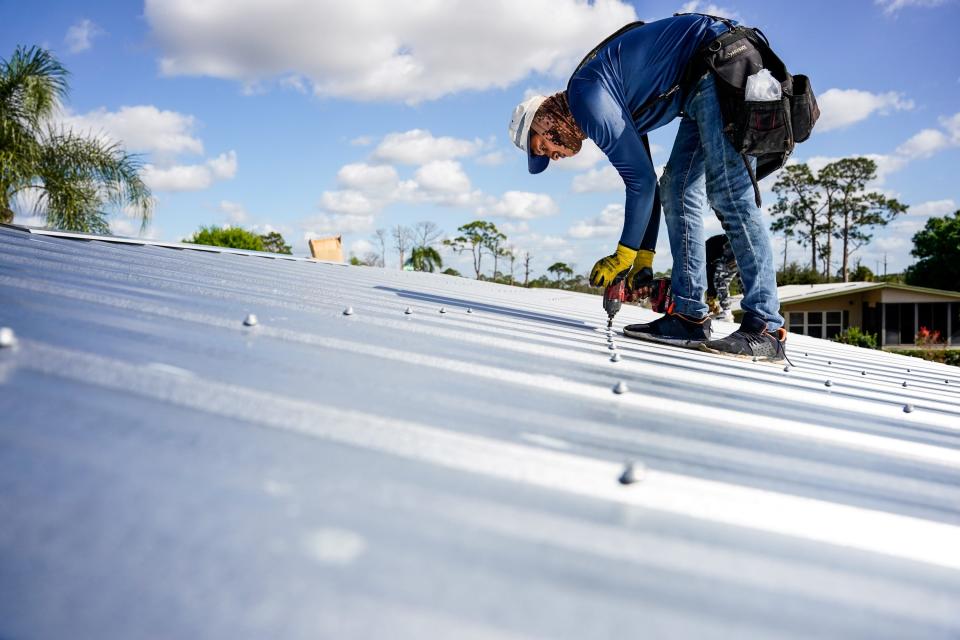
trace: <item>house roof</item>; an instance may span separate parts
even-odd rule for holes
[[[781,304],[789,304],[804,301],[810,301],[848,295],[871,290],[880,290],[887,289],[912,292],[946,297],[960,300],[960,292],[920,287],[896,283],[878,282],[849,282],[847,283],[833,283],[809,285],[786,285],[778,288],[778,294]]]
[[[960,369],[791,334],[792,369],[628,340],[618,333],[608,349],[600,297],[555,290],[518,288],[443,275],[278,259],[241,252],[39,234],[0,225],[0,324],[8,346],[0,348],[0,493],[5,521],[0,529],[0,637],[613,637],[635,628],[658,637],[948,637],[960,634]],[[617,316],[615,327],[655,317],[630,305]],[[619,483],[628,461],[636,483]],[[718,322],[719,335],[735,328]]]

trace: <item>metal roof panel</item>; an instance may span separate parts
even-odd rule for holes
[[[525,289],[447,276],[293,260],[262,260],[247,252],[181,251],[177,247],[33,234],[0,227],[0,327],[12,328],[17,344],[0,349],[0,567],[0,637],[424,637],[614,637],[633,627],[668,637],[955,637],[960,631],[960,375],[955,368],[791,334],[792,369],[614,338],[620,362],[611,362],[599,297],[556,290]],[[650,311],[626,306],[616,324],[650,320]],[[619,483],[626,462],[632,462],[637,483]],[[612,393],[621,380],[630,391]]]

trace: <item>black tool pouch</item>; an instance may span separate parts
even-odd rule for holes
[[[819,116],[820,112],[812,87],[806,75],[794,75],[793,80],[793,92],[790,98],[790,109],[794,141],[800,143],[808,139]]]
[[[724,124],[724,132],[737,152],[742,156],[753,183],[757,205],[761,205],[757,180],[784,166],[796,143],[807,140],[819,115],[819,110],[807,76],[792,76],[759,30],[740,26],[736,26],[703,48],[699,55],[698,70],[708,70],[714,74],[717,93]],[[758,102],[744,100],[747,78],[764,68],[768,69],[781,86],[781,100]],[[747,156],[756,157],[758,165],[756,174]]]

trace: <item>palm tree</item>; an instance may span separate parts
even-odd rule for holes
[[[427,271],[432,272],[442,266],[442,258],[435,248],[428,246],[419,246],[412,249],[410,262],[415,271]]]
[[[140,178],[141,164],[137,157],[126,153],[121,145],[59,128],[52,122],[68,92],[67,71],[49,51],[36,47],[17,47],[9,60],[0,60],[0,222],[12,222],[14,214],[12,204],[18,195],[34,192],[34,213],[45,215],[47,226],[73,231],[109,234],[108,209],[128,207],[141,221],[141,228],[145,229],[152,213],[153,201],[150,190]]]
[[[568,276],[573,274],[573,269],[565,263],[557,262],[547,268],[547,271],[555,274],[557,279],[557,286],[561,287],[561,278],[564,274]]]

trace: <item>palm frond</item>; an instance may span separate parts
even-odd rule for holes
[[[37,172],[46,192],[44,202],[48,223],[59,228],[90,232],[109,232],[107,206],[119,209],[129,206],[140,220],[142,230],[148,226],[154,203],[150,190],[139,175],[143,165],[138,156],[126,153],[120,145],[94,137],[85,137],[70,131],[51,128],[42,136],[42,152]]]
[[[27,48],[18,46],[9,60],[0,61],[0,120],[18,120],[35,129],[44,121],[54,114],[67,95],[69,88],[67,80],[69,73],[50,51],[35,46]]]

